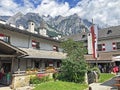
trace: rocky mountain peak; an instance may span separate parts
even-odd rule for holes
[[[63,35],[70,35],[74,34],[79,33],[84,30],[85,31],[87,32],[89,27],[92,23],[85,19],[80,18],[77,14],[74,14],[66,17],[60,16],[60,15],[53,18],[54,17],[48,16],[41,16],[37,13],[29,13],[25,14],[25,15],[19,12],[18,13],[12,16],[7,20],[6,19],[7,23],[11,23],[17,26],[21,25],[25,28],[27,29],[28,27],[28,21],[31,20],[35,23],[36,27],[36,28],[40,27],[41,22],[43,24],[46,29],[51,31],[58,32]]]

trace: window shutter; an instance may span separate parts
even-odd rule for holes
[[[0,34],[0,39],[3,40],[4,38],[4,34]]]
[[[102,44],[102,51],[105,51],[105,44]]]
[[[113,50],[116,50],[116,43],[114,41],[112,44]]]
[[[32,47],[36,47],[36,41],[34,40],[32,40]]]

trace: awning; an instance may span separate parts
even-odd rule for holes
[[[120,56],[115,56],[111,59],[113,59],[113,61],[120,61]]]
[[[89,63],[110,63],[114,61],[110,60],[86,60],[88,64]]]
[[[14,46],[7,43],[2,40],[0,40],[0,57],[3,57],[1,56],[6,57],[17,56],[21,56],[24,55],[22,56],[27,55],[27,53],[20,49]]]
[[[22,50],[26,52],[27,52],[28,56],[24,57],[25,58],[38,58],[51,59],[61,59],[59,60],[64,59],[66,58],[66,54],[61,52],[52,51],[38,50],[34,49],[30,49],[20,48]]]

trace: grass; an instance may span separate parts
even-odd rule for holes
[[[56,81],[57,82],[51,81],[53,82],[46,82],[36,86],[34,90],[83,90],[87,88],[88,86],[89,85],[83,84],[79,84],[70,82]]]
[[[102,83],[110,79],[116,75],[109,73],[102,73],[101,72],[100,77],[98,82],[101,83]]]

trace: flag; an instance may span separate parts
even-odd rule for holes
[[[97,25],[92,25],[90,28],[91,35],[92,41],[92,50],[93,58],[97,58],[97,45],[98,33]]]

